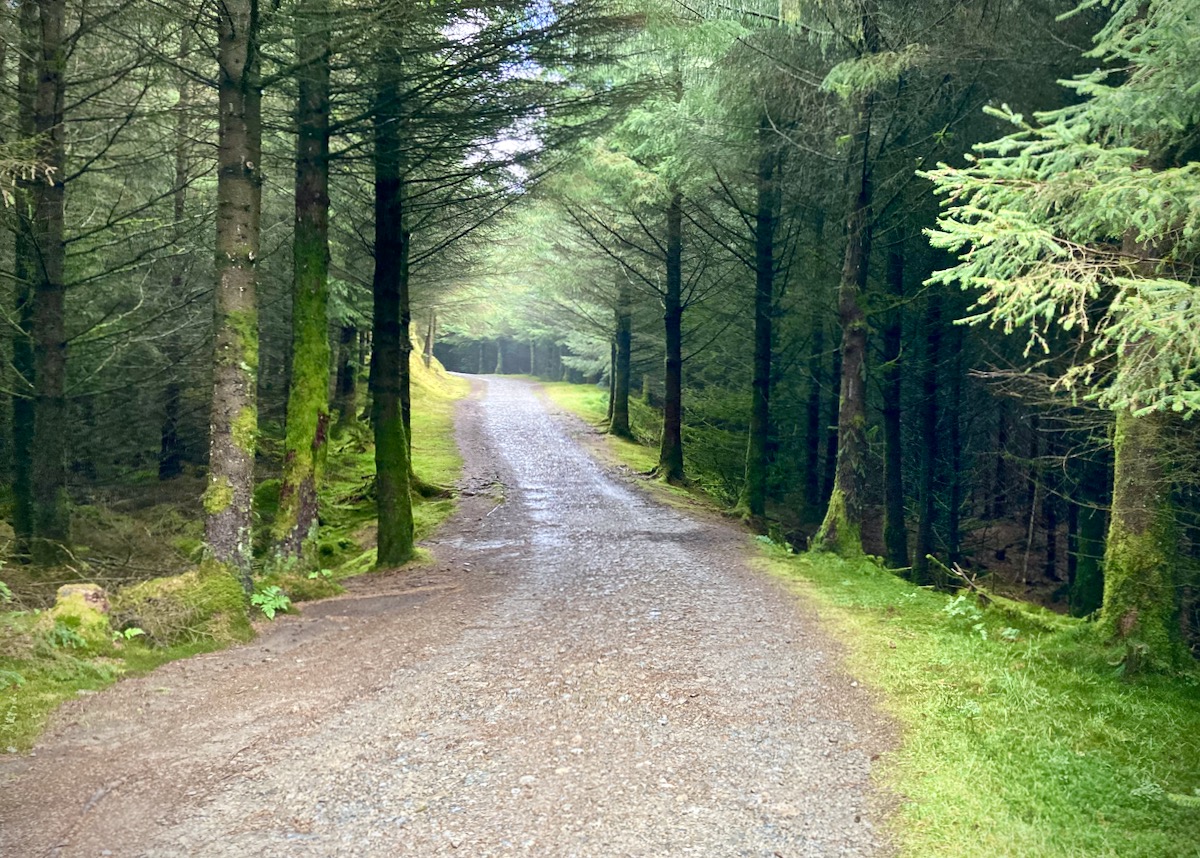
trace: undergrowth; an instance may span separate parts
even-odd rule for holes
[[[844,643],[846,669],[877,692],[879,705],[899,727],[899,747],[885,755],[876,770],[880,786],[900,799],[889,830],[902,855],[911,858],[1198,858],[1200,845],[1200,671],[1126,678],[1093,624],[1001,598],[985,606],[973,595],[943,593],[915,586],[868,561],[849,562],[827,554],[795,555],[760,536],[764,567],[817,605],[829,630]],[[606,391],[580,385],[546,384],[555,402],[596,425],[605,419]],[[637,471],[647,471],[655,450],[608,438],[608,452]]]

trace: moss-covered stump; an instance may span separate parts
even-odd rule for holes
[[[254,635],[247,613],[245,593],[239,581],[217,564],[206,564],[181,575],[152,579],[118,591],[112,601],[112,620],[122,628],[136,627],[143,630],[148,640],[156,645],[166,646],[206,639],[218,642],[229,643],[249,640]]]
[[[112,630],[109,617],[110,606],[107,594],[100,585],[88,583],[69,583],[58,588],[54,606],[43,615],[38,624],[40,630],[48,632],[59,626],[66,627],[83,641],[87,649],[92,651],[103,650],[111,645]]]

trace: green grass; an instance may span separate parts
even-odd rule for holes
[[[1200,850],[1200,673],[1126,679],[1091,624],[1005,600],[983,609],[973,600],[916,587],[868,561],[848,562],[826,554],[792,555],[761,537],[763,566],[818,606],[826,628],[846,645],[846,669],[878,693],[879,704],[899,728],[899,746],[875,766],[880,786],[901,798],[889,829],[903,857],[924,858],[1199,858]],[[552,400],[597,425],[605,419],[606,392],[587,385],[547,384]],[[608,438],[608,453],[638,471],[655,461],[654,450]]]
[[[1200,696],[1196,675],[1148,676],[1127,682],[1110,662],[1093,626],[1008,602],[981,610],[969,596],[961,599],[919,588],[868,562],[851,563],[826,555],[788,556],[776,548],[763,563],[825,609],[821,614],[848,647],[847,668],[884,694],[882,703],[902,727],[901,747],[886,757],[880,771],[881,783],[904,798],[891,828],[907,856],[1109,856],[1157,858],[1200,855],[1200,808],[1192,797],[1200,786]]]
[[[133,639],[103,654],[75,652],[68,646],[57,647],[42,640],[19,655],[0,656],[0,754],[28,750],[45,727],[50,714],[63,702],[80,694],[100,690],[121,677],[144,674],[169,661],[219,649],[226,643],[213,640],[201,640],[169,647],[152,647]],[[12,624],[26,619],[0,616],[0,623],[6,623],[11,634]]]

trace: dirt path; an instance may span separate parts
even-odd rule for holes
[[[837,670],[832,648],[803,607],[777,585],[746,569],[747,537],[733,529],[659,505],[594,462],[573,438],[579,424],[552,418],[530,384],[491,378],[484,395],[464,401],[459,426],[471,494],[432,546],[436,561],[416,570],[362,579],[348,596],[314,605],[271,626],[251,645],[177,663],[67,705],[32,756],[0,760],[0,856],[500,856],[783,856],[871,855],[884,851],[871,819],[870,760],[885,744],[866,695]]]

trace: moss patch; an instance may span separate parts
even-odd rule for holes
[[[202,496],[202,504],[206,513],[210,515],[216,515],[228,509],[233,502],[233,489],[228,477],[222,476],[215,479],[210,480]]]
[[[149,641],[163,647],[202,640],[223,644],[249,640],[253,635],[246,608],[245,594],[239,581],[216,564],[207,564],[181,575],[152,579],[119,591],[112,600],[113,624],[119,628],[136,627],[143,629]]]
[[[41,633],[53,635],[60,627],[79,639],[79,646],[93,652],[105,651],[111,648],[112,636],[108,613],[109,607],[108,600],[103,588],[96,584],[78,583],[62,585],[58,590],[54,606],[39,618],[38,626]]]

